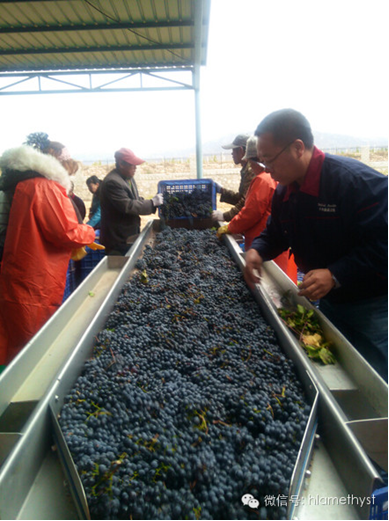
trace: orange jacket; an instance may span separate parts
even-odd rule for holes
[[[259,174],[252,180],[246,195],[245,205],[235,217],[230,222],[228,226],[229,233],[236,234],[240,233],[245,235],[245,251],[249,249],[254,238],[260,235],[260,234],[266,226],[266,223],[271,211],[271,203],[274,191],[278,183],[272,179],[269,173],[264,172]]]
[[[270,174],[266,172],[262,172],[253,179],[250,185],[246,195],[245,205],[235,217],[230,222],[228,226],[229,233],[235,234],[243,234],[245,237],[245,251],[251,248],[251,244],[255,237],[259,236],[266,226],[267,220],[271,212],[271,203],[273,195],[277,185],[277,181],[273,180]],[[288,270],[288,252],[284,252],[273,261],[286,273],[290,276]]]
[[[92,243],[95,237],[95,231],[89,226],[78,223],[75,211],[63,185],[56,181],[43,177],[37,177],[17,183],[10,212],[0,273],[0,365],[9,362],[32,337],[58,308],[62,302],[66,281],[66,275],[72,249]]]

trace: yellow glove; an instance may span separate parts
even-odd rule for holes
[[[95,250],[101,250],[105,249],[105,246],[102,245],[95,242],[92,243],[87,245],[90,249]]]
[[[76,249],[72,250],[71,257],[72,261],[77,261],[81,260],[86,256],[88,252],[87,252],[85,247],[83,247]],[[106,247],[102,245],[94,242],[88,245],[87,245],[90,249],[95,250],[102,250]]]
[[[224,226],[219,227],[216,234],[218,238],[221,238],[222,235],[230,233],[229,232],[228,227],[228,223],[227,225],[222,225]]]
[[[73,249],[71,253],[71,260],[76,261],[82,260],[87,254],[85,247],[80,247],[82,248]]]

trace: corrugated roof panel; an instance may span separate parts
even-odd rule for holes
[[[43,70],[94,69],[96,64],[104,63],[104,68],[156,67],[165,66],[190,66],[192,62],[191,52],[183,50],[175,51],[158,50],[148,51],[143,50],[126,52],[128,51],[122,51],[118,52],[106,50],[95,52],[92,51],[86,52],[81,51],[77,53],[51,53],[29,56],[24,55],[12,56],[12,61],[8,58],[2,61],[4,65],[12,64],[12,70],[27,71],[30,57],[33,57],[36,70]],[[50,63],[49,68],[46,63]]]
[[[30,71],[62,69],[94,69],[112,67],[125,68],[143,66],[162,66],[179,65],[194,66],[195,54],[195,2],[203,3],[205,13],[209,13],[209,0],[80,0],[20,1],[0,0],[0,71]],[[208,18],[203,21],[202,63],[205,63]]]

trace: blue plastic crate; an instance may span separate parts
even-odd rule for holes
[[[388,487],[384,487],[374,491],[371,501],[371,506],[369,519],[380,520],[388,520]]]
[[[80,262],[80,282],[86,278],[89,274],[105,256],[105,250],[93,250],[86,246],[85,248],[88,253]],[[99,241],[94,241],[97,242]]]
[[[68,298],[75,289],[76,287],[76,269],[75,264],[73,260],[70,260],[69,263],[66,278],[66,284],[62,303],[63,302]]]
[[[194,189],[198,189],[202,191],[207,192],[210,196],[212,204],[212,209],[216,210],[217,205],[216,200],[216,190],[215,185],[212,179],[189,179],[185,180],[166,180],[158,182],[158,193],[167,193],[171,194],[175,193],[180,192],[192,193]],[[174,219],[188,219],[184,216],[174,217]],[[158,213],[161,218],[161,208],[158,208]]]

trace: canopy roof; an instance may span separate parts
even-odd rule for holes
[[[206,64],[206,55],[210,0],[11,0],[1,0],[0,5],[0,72],[80,70],[170,67],[192,67]]]
[[[199,100],[200,66],[206,64],[210,7],[210,0],[0,0],[0,95],[93,92],[110,92],[114,91],[192,89],[195,93],[197,177],[202,177],[202,161]]]

